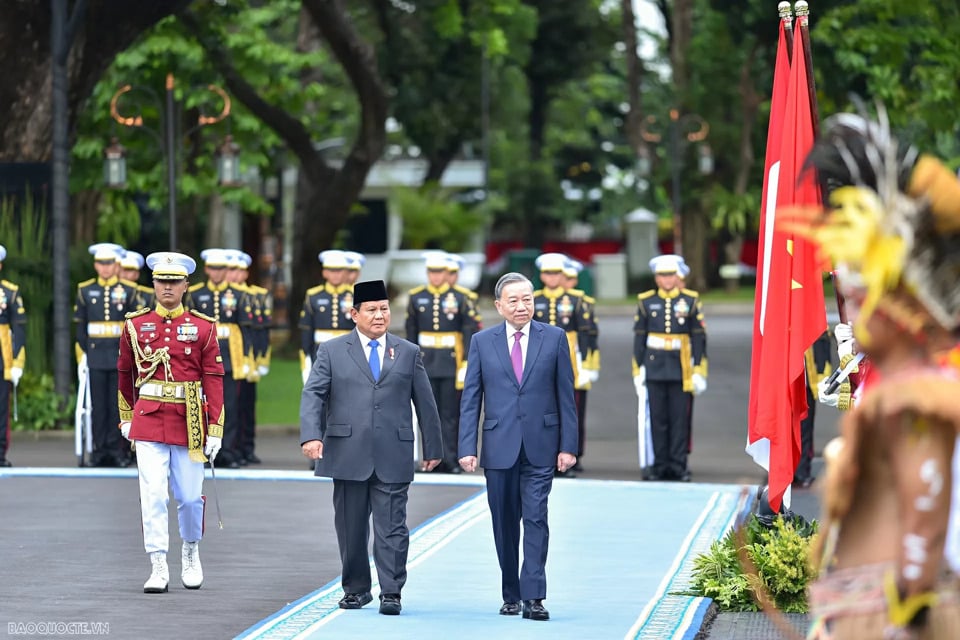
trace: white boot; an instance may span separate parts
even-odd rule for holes
[[[200,559],[198,542],[190,542],[184,541],[182,548],[182,567],[181,580],[184,587],[188,589],[199,589],[203,581],[203,573]]]
[[[169,573],[168,566],[166,560],[166,552],[160,551],[150,553],[150,557],[152,565],[152,571],[150,576],[144,585],[144,593],[162,593],[168,591]]]

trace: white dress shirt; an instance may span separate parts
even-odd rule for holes
[[[386,334],[385,334],[378,339],[377,340],[378,344],[377,353],[380,365],[381,376],[382,375],[385,350]],[[372,339],[357,331],[359,337],[363,348],[365,356],[368,362],[370,358],[370,343]]]
[[[520,343],[521,347],[522,362],[525,369],[527,351],[529,342],[530,322],[529,322],[520,329],[521,335]],[[518,331],[505,321],[505,326],[507,338],[507,350],[508,355],[512,354],[512,351],[515,340],[514,334]]]

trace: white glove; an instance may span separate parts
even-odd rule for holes
[[[838,349],[837,347],[838,357],[841,359],[847,356],[852,355],[855,347],[856,341],[852,339],[846,341],[838,343]]]
[[[589,371],[580,368],[577,378],[575,387],[579,388],[584,387],[591,383],[592,381]]]
[[[242,371],[242,375],[243,375],[245,379],[250,373],[250,365],[246,363],[243,366]]]
[[[818,399],[820,403],[834,407],[838,406],[839,396],[839,392],[828,394],[826,391],[828,379],[826,377],[818,383]]]
[[[212,461],[214,460],[221,448],[222,440],[220,437],[212,436],[208,436],[206,442],[204,449],[204,454]]]
[[[129,441],[130,439],[131,422],[127,421],[120,422],[120,430],[122,435],[125,439]]]
[[[590,382],[593,383],[597,382],[599,377],[599,371],[597,370],[587,370],[588,375],[589,373]]]
[[[464,365],[459,368],[457,372],[456,378],[456,382],[462,385],[465,383],[466,371],[467,367]]]
[[[83,379],[86,375],[88,371],[87,364],[87,358],[86,354],[83,354],[78,362],[77,367],[77,375],[79,380]]]
[[[643,392],[643,388],[645,385],[645,378],[646,376],[645,367],[639,367],[639,373],[633,378],[635,389],[638,395]]]
[[[838,323],[834,329],[834,334],[838,343],[838,344],[852,340],[854,338],[852,325],[848,323]]]
[[[11,367],[10,372],[11,383],[15,387],[17,386],[21,378],[23,373],[23,369],[19,367]]]
[[[269,367],[268,367],[264,365],[259,365],[257,369],[258,373],[258,374],[261,378],[265,376],[269,373]]]
[[[707,388],[707,382],[703,375],[699,373],[693,373],[691,377],[691,381],[693,386],[693,395],[698,396],[705,392]]]
[[[308,355],[304,359],[303,369],[301,370],[303,384],[305,385],[309,376],[310,371],[312,367],[312,360]]]

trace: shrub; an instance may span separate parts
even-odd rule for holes
[[[695,558],[691,587],[687,594],[712,598],[722,611],[759,611],[757,591],[761,586],[779,610],[785,613],[804,613],[808,611],[806,592],[808,584],[816,577],[808,560],[810,547],[817,530],[817,522],[809,523],[798,517],[776,517],[770,527],[764,526],[753,514],[739,539],[736,531],[732,530],[721,540],[713,543],[709,551]],[[741,565],[737,547],[742,543],[740,549],[754,565],[754,572],[748,573]]]
[[[21,379],[17,389],[17,407],[18,419],[14,422],[11,408],[11,429],[19,431],[31,431],[48,430],[61,428],[72,420],[75,398],[70,398],[65,407],[61,409],[61,398],[55,393],[53,376],[45,373],[38,375],[26,371]]]

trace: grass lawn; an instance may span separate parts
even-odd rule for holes
[[[289,359],[281,359],[274,357],[271,361],[269,374],[259,382],[257,392],[257,401],[256,408],[258,424],[267,425],[299,425],[299,411],[302,383],[299,360]]]

